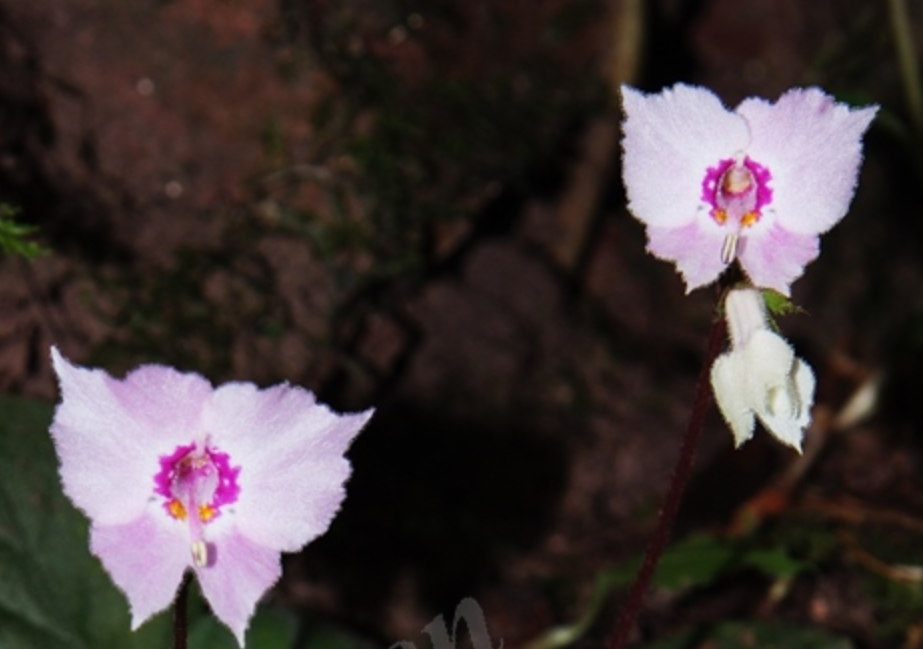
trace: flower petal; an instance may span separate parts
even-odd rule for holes
[[[200,433],[202,410],[212,393],[212,387],[209,381],[194,373],[182,373],[171,367],[156,365],[142,365],[131,372],[121,381],[110,379],[109,386],[123,408],[131,417],[138,432],[159,440],[159,447],[172,451],[176,444],[187,443]]]
[[[728,333],[732,344],[732,348],[736,350],[741,349],[748,343],[753,334],[767,328],[767,321],[765,299],[760,290],[753,288],[735,288],[726,294],[724,305],[725,318],[727,322]]]
[[[803,273],[804,267],[818,256],[820,251],[818,235],[797,233],[785,229],[779,222],[768,225],[763,229],[749,233],[738,242],[738,257],[740,264],[753,284],[760,287],[773,289],[787,296],[790,295],[790,284]]]
[[[725,300],[725,312],[733,345],[732,351],[717,357],[711,371],[712,384],[719,408],[732,429],[737,447],[752,435],[755,415],[775,438],[801,451],[802,432],[810,422],[810,413],[815,381],[810,367],[800,359],[796,358],[793,350],[786,340],[766,327],[764,298],[757,289],[747,288],[730,290]]]
[[[696,220],[682,227],[674,228],[648,227],[648,250],[657,257],[675,263],[685,282],[687,293],[699,287],[710,283],[717,279],[727,266],[720,258],[726,233],[708,221]]]
[[[853,110],[844,104],[835,103],[834,99],[817,88],[789,90],[774,104],[755,98],[747,99],[735,110],[749,122],[752,141],[747,151],[750,157],[768,168],[772,175],[773,199],[771,205],[781,226],[792,233],[819,234],[827,231],[846,214],[856,185],[859,167],[862,159],[861,138],[877,112],[877,106]]]
[[[810,405],[813,399],[814,381],[813,373],[807,364],[796,358],[790,345],[780,336],[768,330],[755,332],[744,351],[745,361],[750,369],[746,382],[747,398],[753,410],[765,426],[776,438],[800,451],[803,428],[810,422]]]
[[[766,393],[769,387],[781,385],[791,370],[795,358],[793,349],[782,337],[767,329],[764,329],[753,333],[743,350],[743,361],[747,368],[747,376],[743,386],[747,394],[747,400],[753,409],[758,412],[765,409]]]
[[[746,367],[742,352],[733,351],[720,355],[715,361],[711,370],[711,381],[717,405],[725,420],[731,429],[737,447],[752,437],[755,425],[754,415],[747,401],[745,393],[741,388],[746,379]]]
[[[703,88],[678,84],[657,94],[645,95],[628,86],[622,86],[622,100],[626,118],[623,125],[623,177],[632,214],[647,225],[662,228],[674,228],[684,226],[697,217],[696,209],[701,203],[702,183],[708,168],[744,149],[750,140],[746,121],[724,107],[716,95]]]
[[[213,559],[207,567],[195,568],[203,594],[216,617],[231,629],[242,648],[246,629],[260,598],[281,576],[281,565],[279,553],[249,540],[241,534],[232,532],[215,541]]]
[[[235,507],[235,518],[239,531],[253,541],[277,550],[296,551],[326,530],[345,496],[343,484],[350,474],[350,465],[343,455],[352,440],[372,415],[372,410],[356,414],[338,415],[316,401],[313,394],[300,388],[283,385],[259,391],[252,384],[232,383],[217,388],[206,412],[205,421],[216,442],[234,458],[247,458],[239,476],[240,495]]]
[[[801,452],[801,446],[804,431],[810,423],[811,415],[811,408],[815,386],[815,377],[809,365],[797,357],[788,378],[794,392],[791,407],[791,411],[775,413],[768,410],[756,413],[759,418],[768,431],[780,441],[792,447]]]
[[[52,347],[53,364],[59,380],[62,399],[56,410],[51,430],[60,461],[60,472],[65,494],[98,525],[118,525],[133,521],[142,515],[152,489],[151,479],[157,471],[157,454],[177,442],[179,433],[190,423],[193,408],[181,405],[179,397],[167,397],[172,386],[184,397],[193,397],[199,404],[208,384],[199,377],[150,366],[139,368],[123,381],[117,381],[101,370],[81,368],[70,363]],[[136,393],[149,389],[155,390],[145,396]]]
[[[132,617],[132,629],[136,628],[153,615],[167,608],[173,601],[185,570],[190,564],[190,548],[187,531],[181,525],[171,525],[165,519],[161,520],[153,512],[132,522],[121,525],[105,525],[93,524],[90,531],[90,551],[100,559],[112,579],[128,598]]]

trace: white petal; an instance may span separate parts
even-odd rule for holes
[[[751,403],[754,411],[767,430],[780,441],[800,451],[803,432],[810,422],[810,411],[813,400],[815,381],[811,368],[802,360],[794,357],[792,349],[782,338],[771,332],[765,331],[752,338],[748,348],[750,367],[750,396],[754,399]]]
[[[795,358],[793,350],[784,339],[767,329],[763,329],[752,334],[748,343],[742,351],[746,368],[746,379],[743,385],[747,394],[746,399],[753,410],[760,414],[767,411],[770,389],[783,387],[789,379]]]
[[[60,460],[60,472],[65,492],[96,524],[112,526],[123,525],[135,521],[141,516],[153,494],[153,478],[158,470],[158,455],[171,452],[179,443],[189,443],[197,430],[200,408],[211,393],[211,385],[197,374],[184,374],[170,368],[152,365],[141,366],[119,381],[101,370],[79,367],[68,362],[55,347],[51,349],[53,365],[60,384],[62,399],[56,410],[51,432]]]
[[[798,395],[800,408],[798,421],[802,428],[806,428],[810,423],[816,380],[813,372],[810,366],[800,358],[797,358],[794,374],[794,382],[796,391]]]
[[[750,141],[749,129],[743,117],[726,109],[716,95],[703,88],[679,84],[655,94],[644,94],[628,86],[622,86],[622,103],[626,118],[623,125],[623,175],[631,213],[648,226],[667,228],[683,227],[697,217],[697,208],[701,203],[702,185],[707,169],[745,149]]]
[[[770,205],[777,213],[778,222],[789,232],[805,234],[818,234],[828,230],[845,215],[853,194],[862,157],[861,138],[876,114],[877,106],[853,109],[815,88],[789,90],[774,104],[758,99],[746,99],[736,110],[749,124],[753,139],[747,152],[751,158],[768,167],[772,175],[773,198]]]
[[[232,463],[242,466],[239,477],[240,497],[234,505],[235,520],[240,532],[250,540],[278,551],[296,551],[326,530],[345,496],[344,484],[350,473],[350,465],[343,455],[354,437],[371,417],[372,411],[341,415],[316,402],[313,394],[298,387],[282,385],[260,390],[251,384],[227,383],[216,390],[205,411],[204,422],[216,446],[230,455]]]
[[[715,361],[711,370],[711,379],[716,401],[720,411],[731,429],[735,439],[735,446],[739,447],[744,442],[752,437],[755,423],[752,409],[746,399],[746,391],[741,387],[746,383],[747,375],[746,362],[743,353],[734,351],[720,355]]]
[[[772,435],[782,442],[800,451],[804,429],[809,425],[815,382],[812,370],[804,361],[795,357],[792,349],[784,339],[766,328],[753,333],[744,347],[719,356],[711,369],[711,379],[717,403],[735,438],[736,447],[753,436],[754,414]]]
[[[758,289],[748,288],[746,289],[735,289],[728,292],[724,306],[728,328],[733,348],[738,349],[744,347],[754,333],[766,329],[767,323],[764,298]]]
[[[124,592],[130,603],[133,630],[137,628],[153,615],[167,608],[174,599],[184,572],[190,564],[188,532],[185,526],[154,511],[160,505],[152,505],[151,511],[134,521],[119,525],[92,525],[90,532],[90,546],[92,554],[98,557],[116,585]]]

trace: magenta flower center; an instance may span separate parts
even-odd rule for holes
[[[159,458],[160,470],[155,477],[155,493],[163,497],[165,510],[172,518],[190,523],[194,530],[220,516],[222,506],[234,503],[239,496],[238,477],[241,467],[232,467],[228,455],[214,448],[193,443],[177,447],[172,454]]]
[[[720,225],[727,226],[737,232],[758,222],[762,216],[762,209],[772,201],[772,191],[768,184],[771,179],[769,170],[745,156],[742,160],[730,159],[721,160],[715,167],[708,168],[702,183],[702,200],[711,205],[710,216]]]

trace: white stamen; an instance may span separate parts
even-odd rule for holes
[[[206,543],[201,540],[192,541],[191,552],[195,566],[200,568],[206,566],[208,561],[208,549]]]
[[[721,252],[721,259],[723,263],[730,264],[737,256],[737,249],[739,237],[739,234],[735,233],[729,233],[725,237]]]

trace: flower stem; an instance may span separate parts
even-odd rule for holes
[[[711,401],[710,370],[725,341],[726,323],[724,317],[716,317],[712,327],[705,360],[697,382],[692,411],[657,525],[648,543],[644,558],[622,611],[612,639],[609,645],[609,649],[623,649],[639,613],[657,565],[666,545],[688,481],[694,461],[695,451]]]
[[[187,616],[187,604],[189,588],[191,581],[191,576],[187,573],[184,577],[174,602],[174,614],[173,618],[174,634],[174,640],[173,649],[187,649],[187,629],[188,625]]]

